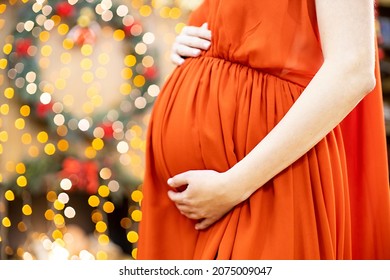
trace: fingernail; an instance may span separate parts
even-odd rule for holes
[[[193,54],[195,55],[199,55],[200,54],[200,50],[199,49],[195,49],[194,51],[193,49]]]
[[[211,43],[209,42],[205,42],[203,45],[205,49],[208,49],[210,47]]]
[[[173,185],[173,180],[174,179],[170,178],[167,180],[167,184],[171,186]]]

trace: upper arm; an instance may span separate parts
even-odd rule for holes
[[[360,59],[368,62],[373,63],[375,55],[375,33],[374,10],[374,0],[316,0],[316,8],[319,30],[323,52],[325,59],[346,59],[350,56],[360,55]]]
[[[375,37],[374,0],[315,0],[318,25],[324,59],[324,63],[330,65],[340,73],[346,73],[346,78],[357,87],[366,88],[369,92],[375,83],[375,47],[376,41]]]

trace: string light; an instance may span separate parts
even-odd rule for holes
[[[14,34],[5,37],[0,50],[5,58],[0,57],[0,84],[2,97],[6,102],[0,105],[0,115],[13,120],[13,126],[5,128],[0,120],[0,155],[4,153],[4,146],[9,144],[11,131],[18,130],[27,158],[24,162],[7,161],[0,169],[0,182],[8,189],[1,194],[0,202],[13,203],[24,193],[44,192],[48,204],[43,216],[50,229],[48,233],[32,233],[32,242],[38,242],[48,259],[108,259],[110,239],[107,217],[117,209],[116,198],[129,197],[128,216],[121,219],[119,224],[127,233],[126,237],[132,250],[131,257],[136,258],[138,236],[136,224],[143,218],[139,208],[142,198],[143,155],[145,151],[145,127],[148,110],[159,93],[158,55],[154,52],[158,36],[143,27],[142,21],[150,16],[179,21],[175,28],[176,32],[185,24],[179,20],[197,5],[188,4],[200,1],[153,1],[133,0],[117,6],[118,1],[82,1],[72,0],[22,1],[11,0],[0,5],[0,16],[17,4],[30,15],[16,20]],[[100,248],[95,251],[83,249],[76,254],[71,253],[69,236],[76,238],[66,222],[81,214],[72,204],[72,193],[79,190],[88,193],[89,197],[85,203],[93,209],[90,217],[95,226],[95,235]],[[117,63],[112,55],[113,43],[132,48],[123,52],[122,67],[119,75],[123,81],[116,87],[120,102],[106,112],[101,110],[108,107],[103,96],[107,83],[112,77],[111,64]],[[34,205],[27,201],[20,206],[24,221],[14,221],[0,206],[0,242],[6,245],[6,237],[2,234],[1,227],[31,234],[30,217],[35,214]],[[79,116],[71,111],[81,102],[77,96],[68,90],[73,87],[76,68],[87,98]],[[7,245],[3,247],[6,255],[23,259],[35,259],[38,255],[25,247],[13,248]],[[21,98],[18,116],[14,117],[10,108]],[[101,39],[113,42],[100,48],[97,42]],[[34,120],[38,120],[40,131],[34,131]],[[59,66],[57,72],[47,75],[54,66]],[[86,178],[93,173],[96,179],[79,181]],[[74,167],[83,173],[72,172]],[[0,20],[0,30],[4,27]],[[7,171],[6,180],[2,179]],[[45,175],[45,184],[41,175]]]

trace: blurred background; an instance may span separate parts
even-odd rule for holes
[[[138,237],[137,226],[142,217],[139,207],[142,196],[141,188],[143,175],[146,128],[151,107],[160,90],[161,84],[174,67],[169,58],[170,47],[176,35],[184,25],[190,12],[199,4],[199,0],[122,0],[9,0],[0,2],[0,219],[0,259],[136,259]]]
[[[137,259],[138,223],[142,218],[140,208],[144,167],[145,137],[150,110],[162,84],[174,67],[169,58],[171,44],[187,21],[189,13],[199,5],[200,0],[0,0],[0,259]],[[383,89],[384,109],[387,131],[390,136],[390,0],[377,1],[377,28]]]

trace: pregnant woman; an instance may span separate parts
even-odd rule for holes
[[[388,172],[380,81],[376,56],[373,0],[349,0],[339,1],[317,0],[206,0],[191,16],[187,27],[180,36],[173,56],[179,64],[164,85],[152,112],[147,140],[146,165],[142,205],[143,219],[139,227],[138,259],[390,259],[390,212]],[[201,52],[197,44],[202,42],[206,44]]]

